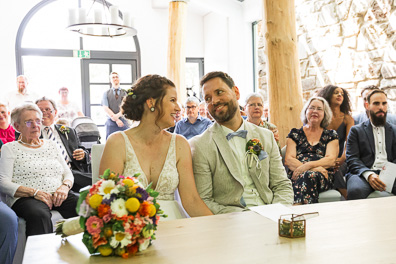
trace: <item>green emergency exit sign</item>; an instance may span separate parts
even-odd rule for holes
[[[90,57],[90,51],[88,50],[74,50],[73,53],[73,57],[75,57],[85,59],[89,59]]]

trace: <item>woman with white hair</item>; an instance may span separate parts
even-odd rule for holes
[[[41,131],[40,127],[42,116],[40,109],[34,104],[29,103],[14,108],[11,114],[11,120],[14,127],[20,134],[19,140],[5,144],[2,148],[2,156],[0,160],[0,192],[5,195],[5,203],[14,210],[16,214],[26,220],[26,233],[28,236],[33,235],[44,234],[53,232],[53,228],[50,210],[56,210],[65,218],[76,216],[76,206],[78,197],[70,192],[74,179],[72,174],[58,147],[54,141],[40,139]]]
[[[264,101],[262,96],[258,93],[251,93],[246,97],[245,102],[245,111],[247,115],[247,121],[261,127],[268,129],[272,132],[273,132],[275,140],[278,146],[280,153],[281,153],[280,141],[279,136],[279,132],[276,126],[273,124],[265,120],[263,120],[264,106]]]
[[[334,172],[335,161],[338,155],[338,137],[335,131],[326,129],[332,119],[332,112],[326,100],[321,97],[313,97],[308,100],[301,113],[301,116],[304,126],[300,128],[293,128],[288,135],[285,162],[289,169],[288,176],[291,179],[294,192],[294,200],[295,204],[299,204],[318,203],[319,193],[333,188]]]

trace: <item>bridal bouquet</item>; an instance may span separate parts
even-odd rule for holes
[[[145,250],[155,238],[154,234],[160,217],[163,213],[160,209],[160,205],[155,201],[159,193],[152,190],[150,184],[145,190],[140,184],[137,178],[138,174],[133,177],[125,177],[120,175],[116,175],[108,169],[104,173],[100,180],[96,183],[88,190],[81,192],[77,206],[77,211],[80,217],[69,219],[57,225],[56,233],[63,237],[81,232],[84,232],[83,237],[83,242],[91,254],[100,254],[104,256],[116,255],[126,258],[131,254]]]

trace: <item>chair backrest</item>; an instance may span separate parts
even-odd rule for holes
[[[102,155],[104,150],[105,144],[94,144],[96,145],[92,145],[91,153],[91,157],[92,175],[92,185],[96,183],[99,179],[99,167]]]

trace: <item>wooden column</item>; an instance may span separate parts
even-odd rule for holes
[[[167,74],[168,78],[174,82],[176,86],[178,95],[178,101],[184,103],[186,99],[185,72],[185,63],[186,59],[185,54],[185,37],[186,27],[187,5],[186,1],[178,1],[174,0],[169,2],[169,18],[168,35],[169,33],[168,42],[168,49],[167,70]]]
[[[286,137],[292,128],[301,126],[300,113],[303,107],[299,60],[297,50],[296,24],[295,21],[295,0],[263,0],[263,34],[265,37],[265,50],[267,57],[267,77],[270,113],[270,121],[278,126],[280,137],[281,145],[284,146],[286,141]]]

